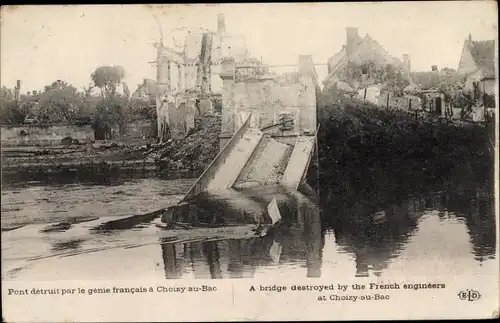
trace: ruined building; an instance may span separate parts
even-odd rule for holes
[[[495,56],[495,40],[488,40],[474,41],[470,33],[464,43],[457,73],[465,77],[465,90],[474,90],[474,87],[479,85],[481,92],[491,95],[495,95],[496,73],[495,62],[497,58]]]
[[[388,53],[381,44],[376,41],[367,33],[363,38],[359,36],[358,28],[352,27],[346,28],[346,41],[342,49],[330,58],[327,63],[328,67],[328,74],[323,83],[326,88],[337,86],[337,82],[345,86],[347,82],[354,92],[359,87],[366,85],[370,85],[370,79],[371,69],[383,69],[390,65],[402,73],[404,77],[409,79],[409,75],[411,71],[411,67],[409,55],[405,54],[402,61]],[[351,65],[363,67],[359,71],[360,76],[349,75],[348,68]]]
[[[165,140],[171,136],[176,137],[184,135],[193,127],[195,119],[206,114],[212,114],[214,103],[220,100],[222,94],[221,63],[224,58],[232,58],[239,64],[245,64],[251,60],[248,53],[245,38],[240,35],[231,35],[227,33],[224,15],[218,14],[218,30],[199,33],[190,32],[185,38],[184,47],[181,51],[168,47],[162,44],[157,44],[157,71],[156,102],[158,121],[158,127],[160,140]]]
[[[251,127],[262,129],[269,129],[265,131],[278,141],[288,144],[294,144],[297,136],[308,134],[314,134],[316,130],[316,98],[320,90],[317,74],[310,55],[300,55],[297,65],[298,69],[294,72],[282,73],[274,73],[266,68],[256,68],[251,65],[238,66],[233,58],[224,60],[221,76],[223,82],[222,127],[220,147],[224,147],[227,142],[240,127],[247,117],[245,116],[251,115]],[[284,118],[291,119],[290,128],[276,127]]]

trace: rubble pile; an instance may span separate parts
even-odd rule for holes
[[[219,152],[219,135],[221,131],[221,114],[213,114],[215,115],[203,117],[194,128],[184,138],[178,139],[171,139],[166,143],[158,145],[149,153],[149,157],[156,160],[162,173],[174,175],[179,174],[190,174],[193,176],[197,176],[202,173]]]

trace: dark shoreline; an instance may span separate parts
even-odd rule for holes
[[[363,214],[348,218],[331,216],[325,216],[325,220],[332,223],[345,222],[367,221],[371,214],[391,205],[396,205],[408,200],[409,196],[425,196],[439,191],[448,196],[461,196],[467,201],[480,192],[470,191],[469,187],[479,187],[482,195],[494,196],[494,150],[491,146],[494,130],[491,125],[454,123],[439,119],[418,120],[408,113],[398,110],[387,110],[359,101],[328,93],[323,96],[318,109],[318,122],[323,123],[319,135],[319,156],[322,208],[334,212],[342,212],[348,209],[365,208]]]
[[[43,171],[35,172],[12,172],[4,173],[2,170],[2,189],[7,189],[11,187],[22,186],[27,184],[32,185],[57,185],[72,184],[76,183],[92,185],[119,185],[127,181],[133,180],[150,179],[172,180],[185,179],[191,179],[195,180],[198,174],[187,171],[170,174],[165,174],[157,170],[143,171],[125,171],[118,168],[113,169],[105,168],[103,169],[91,170],[87,169],[75,170],[76,169],[59,172],[47,172]]]

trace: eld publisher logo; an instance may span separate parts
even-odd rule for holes
[[[474,301],[479,300],[481,296],[479,292],[472,290],[466,289],[468,290],[462,291],[459,294],[458,292],[458,296],[461,300]]]

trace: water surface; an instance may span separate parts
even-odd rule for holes
[[[189,188],[194,180],[174,180],[143,179],[104,184],[87,183],[61,184],[27,183],[5,187],[2,191],[2,229],[20,228],[2,232],[2,279],[44,280],[67,279],[144,279],[279,277],[362,277],[386,277],[403,272],[409,276],[426,276],[431,268],[434,275],[465,274],[490,274],[495,267],[495,222],[493,193],[487,186],[470,183],[466,189],[422,190],[417,194],[408,194],[390,203],[383,204],[361,200],[339,206],[325,203],[320,207],[310,201],[282,211],[285,222],[280,229],[262,238],[201,241],[173,243],[147,218],[137,221],[121,220],[130,216],[154,211],[176,203]],[[92,230],[108,222],[110,230]]]

